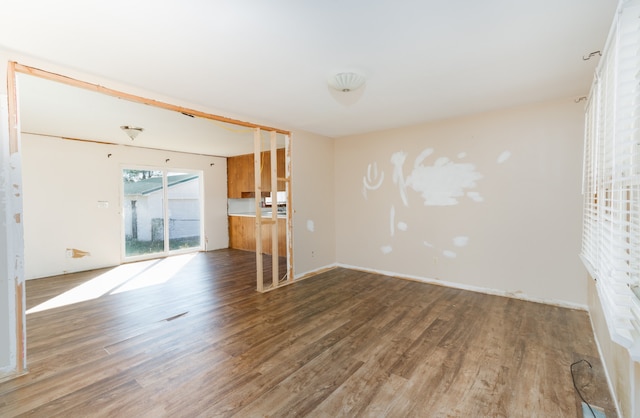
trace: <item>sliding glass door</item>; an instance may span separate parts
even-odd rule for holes
[[[126,168],[122,170],[123,193],[124,258],[151,258],[177,252],[196,251],[202,249],[202,187],[201,174],[197,172]]]
[[[167,182],[168,186],[166,190],[167,202],[167,219],[169,243],[169,251],[174,251],[183,249],[200,248],[201,244],[201,219],[200,178],[199,174],[180,172],[169,172],[167,175]]]

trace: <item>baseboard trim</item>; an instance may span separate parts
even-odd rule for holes
[[[339,267],[371,273],[379,274],[406,280],[421,282],[480,293],[505,297],[560,307],[585,311],[588,311],[588,306],[559,300],[544,299],[532,297],[523,293],[517,292],[513,292],[501,290],[468,285],[425,277],[411,275],[350,265],[341,263],[337,263],[337,267]]]

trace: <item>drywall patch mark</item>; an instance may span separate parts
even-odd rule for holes
[[[391,155],[391,162],[393,166],[393,182],[398,186],[403,204],[408,207],[408,201],[406,189],[410,187],[421,194],[425,206],[444,206],[455,205],[459,203],[457,198],[465,195],[464,189],[476,188],[476,181],[483,177],[476,169],[475,164],[453,162],[448,157],[440,157],[430,166],[424,164],[425,160],[434,153],[433,148],[427,148],[419,154],[415,160],[411,174],[405,179],[403,172],[403,167],[408,154],[402,150]]]
[[[468,245],[469,241],[469,237],[465,236],[459,236],[453,238],[453,242],[454,246],[459,247],[464,247]]]
[[[308,231],[310,232],[314,232],[315,228],[314,221],[312,220],[307,220],[306,226]]]
[[[476,181],[483,177],[476,169],[475,165],[464,163],[456,163],[445,157],[438,158],[432,166],[423,166],[424,156],[431,154],[423,152],[416,160],[412,173],[406,180],[406,186],[420,193],[424,201],[424,206],[445,206],[456,205],[459,203],[457,198],[465,195],[464,189],[473,188],[477,186]]]
[[[445,156],[438,157],[433,148],[427,148],[418,154],[414,161],[405,167],[409,154],[401,150],[391,154],[390,161],[392,168],[392,182],[398,189],[403,206],[408,207],[409,203],[407,190],[412,189],[420,194],[423,200],[424,206],[448,206],[460,204],[459,199],[465,197],[476,203],[483,202],[484,199],[479,192],[470,189],[477,187],[477,181],[485,177],[476,170],[475,164],[458,161],[467,158],[467,152],[458,152],[453,160]],[[377,163],[370,163],[367,168],[366,174],[363,178],[363,194],[366,200],[368,191],[376,190],[382,186],[384,174],[378,167]],[[390,238],[394,238],[397,231],[408,231],[408,224],[399,219],[403,211],[396,209],[397,204],[394,198],[395,205],[390,202],[389,223]],[[459,255],[455,251],[443,250],[442,246],[423,241],[425,247],[433,249],[436,253],[441,254],[449,258],[455,258]],[[455,247],[463,247],[468,245],[470,238],[463,236],[455,236],[451,238]],[[378,248],[385,254],[392,253],[392,245],[385,245]],[[433,158],[433,163],[429,163],[428,158]]]
[[[21,223],[21,215],[20,213],[16,213],[15,215],[14,213],[14,219],[17,224]]]
[[[466,194],[468,198],[469,198],[475,202],[483,202],[484,200],[484,198],[477,192],[467,192]]]
[[[395,206],[392,205],[390,211],[390,233],[391,237],[393,237],[395,233]]]
[[[434,149],[430,148],[427,148],[420,153],[414,162],[414,168],[419,168],[422,164],[426,158],[433,154]]]
[[[384,180],[384,173],[382,170],[379,174],[376,161],[372,164],[369,164],[367,168],[367,175],[363,177],[363,188],[362,193],[366,200],[367,197],[367,190],[377,190],[382,184]]]
[[[73,248],[67,248],[67,252],[71,252],[71,258],[81,258],[92,255],[88,252],[80,250]]]
[[[391,162],[394,167],[392,179],[394,184],[397,184],[400,191],[401,198],[405,206],[408,206],[408,200],[406,194],[406,188],[405,181],[403,173],[403,166],[407,156],[407,152],[400,151],[395,153],[391,157]]]
[[[511,156],[511,152],[507,151],[503,151],[498,157],[497,159],[497,163],[500,164],[501,164],[507,161]]]

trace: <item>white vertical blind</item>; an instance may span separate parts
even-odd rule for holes
[[[640,302],[634,290],[640,283],[640,0],[629,0],[621,2],[588,99],[585,121],[585,134],[583,176],[584,213],[581,257],[597,283],[598,291],[612,339],[628,348],[634,360],[640,360]]]

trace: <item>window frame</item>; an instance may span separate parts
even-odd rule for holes
[[[640,283],[640,6],[640,0],[622,0],[619,5],[601,60],[598,66],[586,105],[583,171],[583,224],[581,258],[590,274],[596,281],[596,287],[612,340],[627,348],[634,361],[640,361],[640,300],[638,296]]]

